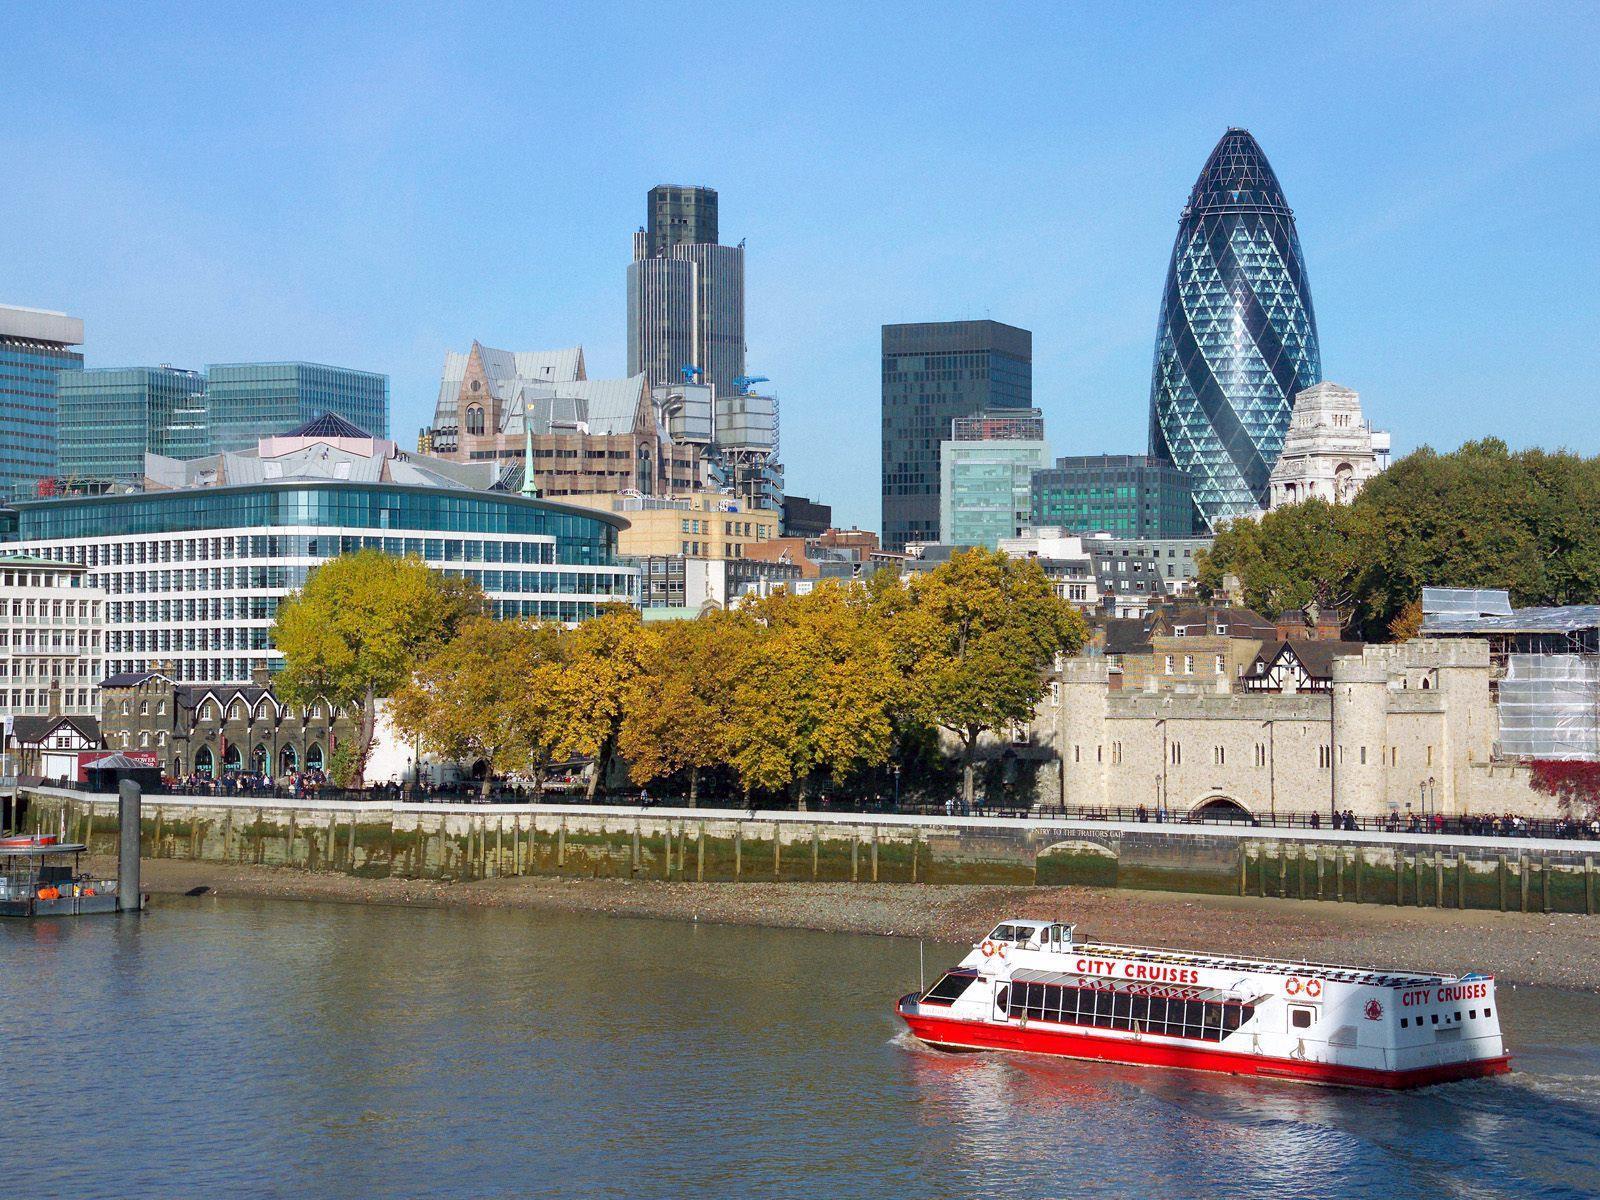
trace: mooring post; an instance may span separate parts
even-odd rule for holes
[[[1464,910],[1467,906],[1467,861],[1465,852],[1458,852],[1457,859],[1457,901],[1456,906],[1458,910]]]
[[[704,875],[705,819],[700,817],[697,824],[697,881],[703,881]]]
[[[775,820],[773,827],[774,841],[773,864],[773,874],[775,879],[779,878],[781,873],[781,824]]]
[[[857,882],[859,878],[859,851],[860,841],[859,830],[852,832],[851,859],[851,882]]]
[[[139,782],[125,779],[119,782],[119,840],[117,902],[117,911],[140,911],[142,904],[140,874],[142,792]]]
[[[743,823],[736,824],[734,839],[735,867],[735,880],[740,879],[742,874],[742,839]]]
[[[1528,909],[1529,893],[1529,861],[1526,851],[1521,851],[1518,855],[1518,868],[1520,887],[1520,911],[1526,913]]]
[[[1498,889],[1498,903],[1499,911],[1503,912],[1507,910],[1508,894],[1508,863],[1506,854],[1498,854],[1497,859]]]
[[[879,827],[874,825],[872,831],[871,862],[871,876],[874,883],[879,882]]]
[[[1585,891],[1585,909],[1586,915],[1594,915],[1596,905],[1594,875],[1594,860],[1592,855],[1586,855],[1584,861]]]

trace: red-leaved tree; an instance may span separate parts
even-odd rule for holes
[[[1553,760],[1535,760],[1530,765],[1532,787],[1540,793],[1556,797],[1570,816],[1592,818],[1600,816],[1600,762]]]

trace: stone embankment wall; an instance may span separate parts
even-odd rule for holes
[[[142,832],[145,857],[290,867],[361,875],[463,880],[522,875],[556,875],[690,881],[832,881],[1038,885],[1069,884],[1352,902],[1595,914],[1600,843],[1200,826],[993,818],[933,818],[858,814],[607,807],[288,803],[250,799],[150,797],[144,801]],[[25,827],[86,843],[95,854],[115,854],[118,834],[116,798],[45,788],[25,790]]]

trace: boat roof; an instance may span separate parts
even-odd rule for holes
[[[85,852],[87,848],[85,844],[51,842],[53,843],[34,843],[11,845],[0,844],[0,856],[27,857],[40,857],[56,854]]]
[[[1261,998],[1255,995],[1245,995],[1230,990],[1151,981],[1126,980],[1064,972],[1055,972],[1031,969],[1018,969],[1011,973],[1010,982],[1035,983],[1094,989],[1101,991],[1199,1001],[1242,1003],[1254,1003]]]
[[[1074,950],[1105,957],[1263,974],[1295,975],[1314,974],[1324,979],[1356,985],[1395,988],[1435,985],[1454,981],[1460,977],[1430,972],[1406,972],[1303,961],[1265,961],[1246,958],[1200,954],[1188,951],[1091,943],[1075,943]]]

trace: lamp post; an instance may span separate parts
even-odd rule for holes
[[[894,803],[896,810],[898,810],[900,799],[900,780],[902,767],[900,763],[896,762],[893,767],[893,773],[895,782]]]

